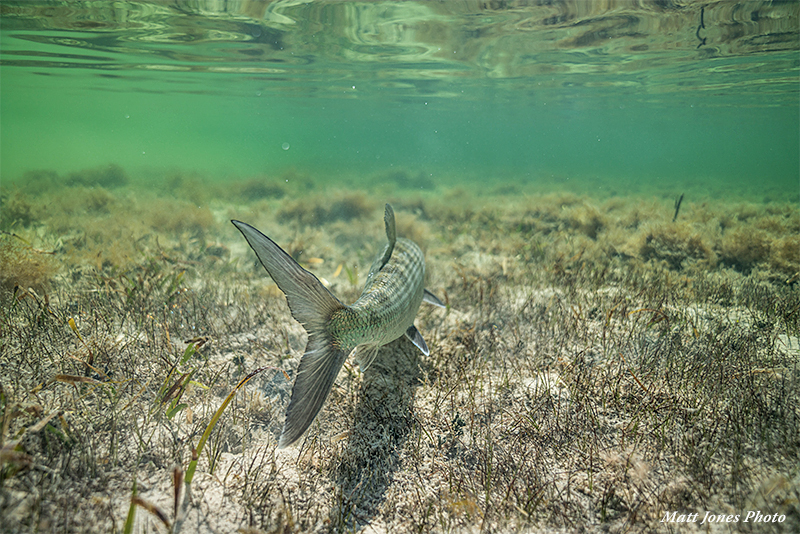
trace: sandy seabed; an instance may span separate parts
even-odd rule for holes
[[[570,192],[509,185],[486,192],[467,186],[326,186],[304,176],[265,178],[219,184],[177,174],[148,189],[130,180],[122,169],[112,167],[61,176],[54,172],[31,172],[23,185],[2,187],[0,391],[2,458],[0,474],[0,523],[7,532],[309,532],[420,532],[729,531],[790,532],[800,530],[800,348],[800,210],[792,203],[712,202],[686,197],[676,215],[675,200],[644,195],[594,198]],[[416,324],[431,350],[425,357],[404,337],[381,349],[377,361],[362,373],[351,355],[315,423],[296,446],[275,450],[294,373],[307,340],[303,328],[293,320],[281,294],[228,219],[240,219],[260,228],[347,303],[357,299],[370,264],[385,242],[382,211],[387,200],[395,209],[399,235],[416,241],[426,253],[428,288],[448,304],[445,310],[422,304]],[[781,520],[744,523],[749,510]],[[701,523],[707,512],[715,517],[741,516],[736,522]],[[213,416],[233,391],[237,391],[208,434]]]

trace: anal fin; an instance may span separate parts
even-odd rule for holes
[[[365,372],[377,357],[379,346],[377,345],[362,345],[357,348],[356,356],[361,372]]]

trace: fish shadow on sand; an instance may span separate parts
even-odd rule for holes
[[[395,473],[401,466],[400,456],[405,442],[413,428],[413,407],[416,390],[419,384],[419,350],[403,335],[393,342],[381,348],[376,359],[364,373],[361,391],[347,445],[335,474],[335,482],[339,499],[330,512],[332,524],[339,527],[357,528],[370,522],[377,513]]]

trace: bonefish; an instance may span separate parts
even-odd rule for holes
[[[266,270],[285,295],[292,315],[308,332],[308,342],[300,362],[278,447],[283,448],[297,441],[313,422],[329,393],[339,371],[349,354],[357,347],[361,369],[366,369],[377,355],[378,349],[405,334],[425,355],[429,354],[428,346],[413,323],[422,300],[444,308],[443,303],[424,287],[425,265],[423,253],[413,241],[396,237],[394,213],[390,205],[386,203],[384,221],[388,242],[372,264],[361,296],[350,306],[344,305],[311,273],[302,268],[296,261],[274,242],[252,226],[236,220],[231,221],[242,233]]]

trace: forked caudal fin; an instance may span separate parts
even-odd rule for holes
[[[345,359],[352,348],[335,346],[327,327],[332,314],[345,306],[323,286],[315,276],[303,268],[272,240],[248,224],[235,220],[231,221],[244,236],[266,270],[285,295],[293,317],[309,332],[306,350],[300,362],[278,447],[283,448],[298,440],[311,424],[321,408]]]

